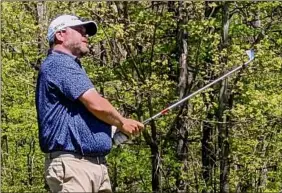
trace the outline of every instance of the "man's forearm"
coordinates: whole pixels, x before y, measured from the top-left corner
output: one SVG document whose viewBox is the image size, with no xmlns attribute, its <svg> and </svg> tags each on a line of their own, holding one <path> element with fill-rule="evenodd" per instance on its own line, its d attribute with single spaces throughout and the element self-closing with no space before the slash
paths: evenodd
<svg viewBox="0 0 282 193">
<path fill-rule="evenodd" d="M 82 94 L 79 98 L 79 99 L 92 114 L 99 119 L 111 125 L 115 126 L 124 133 L 128 135 L 136 134 L 139 133 L 140 129 L 144 129 L 144 125 L 136 120 L 128 119 L 122 116 L 113 106 L 108 100 L 100 96 L 95 90 L 96 89 L 89 89 L 89 90 Z"/>
<path fill-rule="evenodd" d="M 113 125 L 117 127 L 117 128 L 121 128 L 123 124 L 123 120 L 125 119 L 110 103 L 108 100 L 101 97 L 99 100 L 98 106 L 97 104 L 91 104 L 88 106 L 88 110 L 99 119 L 111 125 Z"/>
<path fill-rule="evenodd" d="M 99 119 L 111 125 L 113 125 L 117 127 L 117 128 L 121 128 L 123 124 L 123 120 L 125 119 L 113 106 L 108 100 L 100 96 L 95 90 L 96 89 L 90 89 L 84 93 L 79 99 L 91 113 Z"/>
</svg>

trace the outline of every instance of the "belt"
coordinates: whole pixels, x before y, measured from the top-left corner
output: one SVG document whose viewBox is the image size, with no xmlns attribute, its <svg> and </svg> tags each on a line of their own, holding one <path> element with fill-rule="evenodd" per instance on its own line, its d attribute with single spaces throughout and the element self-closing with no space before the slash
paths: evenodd
<svg viewBox="0 0 282 193">
<path fill-rule="evenodd" d="M 66 157 L 74 158 L 83 159 L 90 161 L 96 164 L 106 164 L 106 160 L 105 157 L 101 156 L 82 155 L 78 154 L 78 153 L 62 151 L 54 151 L 56 152 L 47 153 L 47 157 L 48 155 L 49 159 L 52 159 Z"/>
</svg>

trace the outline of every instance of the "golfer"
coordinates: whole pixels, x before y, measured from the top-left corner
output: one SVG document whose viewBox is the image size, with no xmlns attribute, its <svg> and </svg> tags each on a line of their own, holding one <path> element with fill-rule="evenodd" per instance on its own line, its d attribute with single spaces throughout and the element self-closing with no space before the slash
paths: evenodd
<svg viewBox="0 0 282 193">
<path fill-rule="evenodd" d="M 95 87 L 87 75 L 80 62 L 80 58 L 84 56 L 89 52 L 88 43 L 88 36 L 92 36 L 96 34 L 97 30 L 97 25 L 92 21 L 81 21 L 78 17 L 71 15 L 61 15 L 53 20 L 50 24 L 47 37 L 50 47 L 48 55 L 41 65 L 38 76 L 36 90 L 36 106 L 39 131 L 39 140 L 41 150 L 46 153 L 45 172 L 46 181 L 52 192 L 112 192 L 105 157 L 110 151 L 112 147 L 111 131 L 111 127 L 115 126 L 121 131 L 129 136 L 139 134 L 144 127 L 142 123 L 134 120 L 125 118 L 113 107 L 109 101 L 104 98 L 96 91 Z"/>
</svg>

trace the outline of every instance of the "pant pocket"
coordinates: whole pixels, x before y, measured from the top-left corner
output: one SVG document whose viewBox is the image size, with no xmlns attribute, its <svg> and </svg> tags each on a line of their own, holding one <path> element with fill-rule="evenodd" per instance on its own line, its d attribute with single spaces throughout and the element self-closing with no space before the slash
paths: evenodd
<svg viewBox="0 0 282 193">
<path fill-rule="evenodd" d="M 64 179 L 65 173 L 63 163 L 61 159 L 62 158 L 55 158 L 57 159 L 53 159 L 50 163 L 46 168 L 47 168 L 45 175 L 46 179 L 46 181 L 49 187 L 52 192 L 58 192 L 62 190 L 63 186 Z"/>
</svg>

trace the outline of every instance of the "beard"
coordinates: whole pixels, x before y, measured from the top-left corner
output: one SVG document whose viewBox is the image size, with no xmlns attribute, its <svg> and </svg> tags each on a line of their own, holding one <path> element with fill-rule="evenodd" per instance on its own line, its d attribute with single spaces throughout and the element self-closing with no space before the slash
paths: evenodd
<svg viewBox="0 0 282 193">
<path fill-rule="evenodd" d="M 82 57 L 89 53 L 90 50 L 89 49 L 87 45 L 81 42 L 77 42 L 70 40 L 66 42 L 65 47 L 70 50 L 72 54 L 78 57 Z"/>
</svg>

